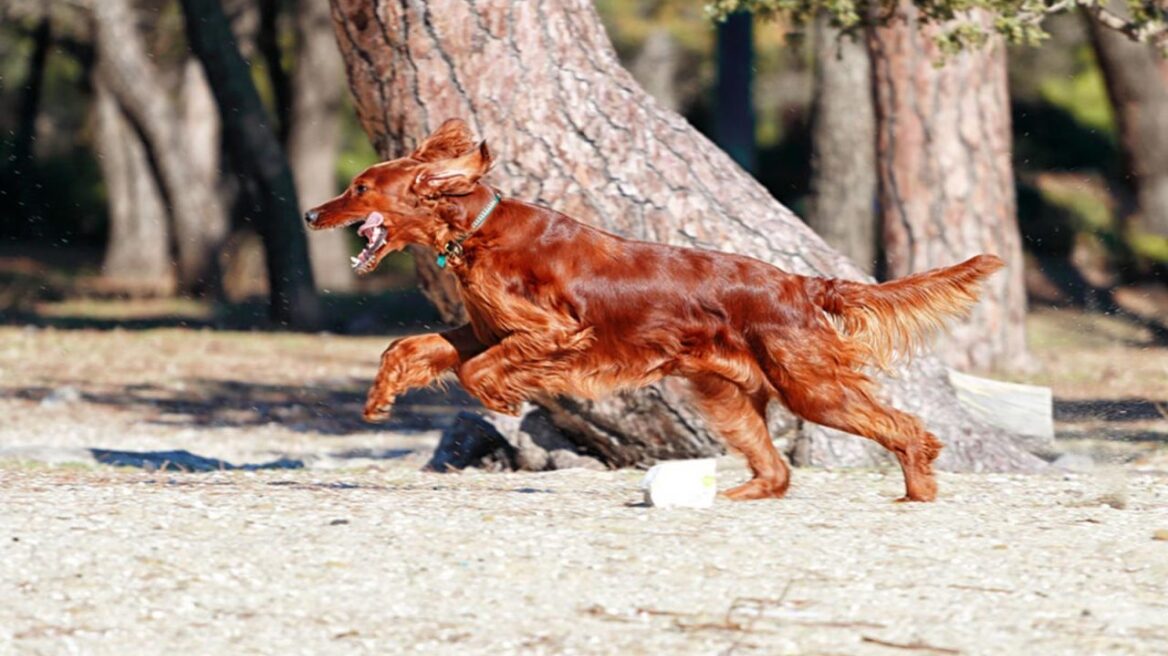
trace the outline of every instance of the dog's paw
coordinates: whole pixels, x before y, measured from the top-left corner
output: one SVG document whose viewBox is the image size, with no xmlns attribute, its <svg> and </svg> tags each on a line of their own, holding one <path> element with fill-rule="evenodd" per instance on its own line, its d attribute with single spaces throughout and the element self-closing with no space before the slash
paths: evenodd
<svg viewBox="0 0 1168 656">
<path fill-rule="evenodd" d="M 499 414 L 516 417 L 520 416 L 521 401 L 503 399 L 492 397 L 480 396 L 479 399 L 485 408 Z"/>
<path fill-rule="evenodd" d="M 371 423 L 375 423 L 382 422 L 389 418 L 392 407 L 392 403 L 378 403 L 368 402 L 365 407 L 362 416 L 364 421 Z"/>
<path fill-rule="evenodd" d="M 493 412 L 504 415 L 514 417 L 520 416 L 520 405 L 516 404 L 484 404 L 485 407 Z"/>
</svg>

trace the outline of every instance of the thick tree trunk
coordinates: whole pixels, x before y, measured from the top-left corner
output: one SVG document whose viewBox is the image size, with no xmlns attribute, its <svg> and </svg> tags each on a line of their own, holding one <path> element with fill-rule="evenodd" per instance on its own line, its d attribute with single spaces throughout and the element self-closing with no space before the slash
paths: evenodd
<svg viewBox="0 0 1168 656">
<path fill-rule="evenodd" d="M 753 171 L 755 166 L 755 155 L 754 114 L 752 88 L 753 72 L 753 15 L 749 13 L 735 13 L 717 26 L 717 71 L 714 128 L 715 140 L 745 171 Z"/>
<path fill-rule="evenodd" d="M 178 271 L 180 286 L 189 291 L 216 291 L 218 286 L 217 259 L 224 235 L 217 230 L 224 215 L 215 187 L 207 185 L 189 159 L 187 141 L 182 131 L 179 116 L 148 55 L 141 36 L 137 30 L 137 17 L 127 0 L 103 0 L 92 4 L 100 75 L 143 137 L 153 166 L 157 171 L 173 217 L 178 248 Z"/>
<path fill-rule="evenodd" d="M 630 72 L 642 87 L 665 108 L 675 112 L 681 111 L 681 100 L 677 85 L 678 69 L 682 54 L 679 44 L 665 27 L 656 27 L 649 32 L 640 50 L 630 66 Z"/>
<path fill-rule="evenodd" d="M 831 24 L 826 14 L 820 14 L 815 21 L 815 86 L 812 114 L 812 169 L 807 223 L 818 235 L 869 274 L 874 274 L 877 256 L 877 231 L 876 200 L 878 185 L 875 155 L 876 136 L 869 57 L 863 41 L 842 35 Z"/>
<path fill-rule="evenodd" d="M 344 69 L 334 34 L 327 0 L 299 0 L 296 14 L 297 56 L 293 78 L 294 93 L 290 116 L 290 130 L 287 147 L 289 160 L 295 177 L 300 207 L 313 207 L 336 194 L 336 168 L 341 136 L 340 114 L 342 103 Z M 355 285 L 354 275 L 349 264 L 350 246 L 344 231 L 315 231 L 308 234 L 313 276 L 318 288 L 335 292 L 351 291 Z"/>
<path fill-rule="evenodd" d="M 953 367 L 981 369 L 1015 367 L 1026 358 L 1024 323 L 1026 302 L 1023 283 L 1023 262 L 1016 216 L 1004 43 L 995 36 L 984 47 L 955 55 L 938 67 L 941 54 L 933 39 L 940 27 L 921 27 L 913 3 L 901 0 L 890 22 L 867 32 L 873 69 L 878 133 L 877 148 L 886 275 L 892 278 L 959 261 L 977 253 L 990 252 L 1004 258 L 1008 268 L 987 281 L 983 299 L 968 321 L 960 322 L 939 342 L 938 354 Z"/>
<path fill-rule="evenodd" d="M 360 119 L 379 152 L 387 158 L 400 155 L 449 116 L 463 116 L 488 139 L 500 162 L 491 181 L 512 196 L 547 205 L 625 236 L 693 247 L 717 248 L 756 257 L 797 273 L 862 279 L 862 271 L 830 248 L 723 153 L 676 115 L 652 100 L 621 67 L 590 2 L 586 0 L 545 0 L 518 3 L 496 0 L 400 3 L 389 0 L 333 0 L 333 15 Z M 670 382 L 595 403 L 566 399 L 541 401 L 557 428 L 589 453 L 601 455 L 612 465 L 644 464 L 657 458 L 707 455 L 717 443 L 693 411 L 679 382 Z M 970 419 L 958 403 L 937 360 L 924 356 L 886 387 L 894 403 L 917 412 L 948 445 L 937 464 L 945 469 L 1023 469 L 1039 463 L 1004 434 Z M 813 426 L 804 426 L 797 441 L 801 464 L 870 463 L 880 458 L 858 438 L 836 438 Z M 460 311 L 443 277 L 424 279 L 445 317 L 455 319 Z M 427 267 L 433 253 L 418 259 Z"/>
<path fill-rule="evenodd" d="M 1101 67 L 1115 116 L 1124 159 L 1125 180 L 1135 201 L 1135 216 L 1123 217 L 1135 223 L 1130 227 L 1153 234 L 1168 235 L 1168 65 L 1151 45 L 1134 42 L 1124 35 L 1087 18 L 1092 42 Z"/>
<path fill-rule="evenodd" d="M 218 105 L 229 150 L 242 169 L 258 185 L 261 207 L 261 232 L 264 242 L 271 298 L 270 312 L 273 320 L 304 328 L 319 327 L 322 318 L 308 258 L 307 243 L 291 171 L 250 76 L 250 70 L 240 54 L 228 21 L 217 0 L 182 0 L 189 46 L 202 63 Z"/>
<path fill-rule="evenodd" d="M 167 294 L 173 292 L 174 274 L 170 253 L 170 239 L 167 212 L 157 180 L 151 168 L 145 147 L 101 77 L 94 78 L 94 94 L 96 137 L 100 164 L 108 198 L 109 233 L 101 271 L 108 287 L 132 294 Z"/>
</svg>

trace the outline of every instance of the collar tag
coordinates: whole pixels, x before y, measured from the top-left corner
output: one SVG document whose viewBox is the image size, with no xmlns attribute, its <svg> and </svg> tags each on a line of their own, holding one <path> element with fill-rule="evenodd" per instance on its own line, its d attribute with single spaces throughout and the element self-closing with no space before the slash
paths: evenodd
<svg viewBox="0 0 1168 656">
<path fill-rule="evenodd" d="M 463 254 L 462 242 L 468 238 L 481 227 L 501 202 L 501 195 L 496 191 L 492 198 L 476 217 L 470 227 L 470 231 L 461 235 L 454 240 L 446 243 L 442 251 L 436 256 L 436 262 L 439 268 L 445 268 L 451 258 L 461 258 Z"/>
<path fill-rule="evenodd" d="M 443 251 L 437 256 L 436 261 L 439 268 L 445 268 L 449 259 L 461 257 L 463 253 L 463 249 L 458 241 L 450 241 L 446 243 Z"/>
</svg>

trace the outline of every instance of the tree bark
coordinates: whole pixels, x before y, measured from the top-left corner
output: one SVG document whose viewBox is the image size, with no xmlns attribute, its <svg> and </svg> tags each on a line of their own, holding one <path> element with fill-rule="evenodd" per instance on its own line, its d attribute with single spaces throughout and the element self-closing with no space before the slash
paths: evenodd
<svg viewBox="0 0 1168 656">
<path fill-rule="evenodd" d="M 954 368 L 1009 369 L 1026 360 L 1024 322 L 1026 305 L 1020 235 L 1017 224 L 1011 154 L 1011 139 L 1004 42 L 993 36 L 985 46 L 951 56 L 942 67 L 937 65 L 941 55 L 933 39 L 941 26 L 920 26 L 914 4 L 902 0 L 888 23 L 868 30 L 868 45 L 872 60 L 877 120 L 877 150 L 886 274 L 892 278 L 955 262 L 981 252 L 995 253 L 1006 261 L 1008 269 L 988 280 L 982 300 L 968 321 L 960 322 L 939 343 L 938 354 Z M 974 20 L 990 21 L 988 14 L 976 14 Z"/>
<path fill-rule="evenodd" d="M 1088 17 L 1087 21 L 1093 46 L 1098 58 L 1114 113 L 1122 151 L 1126 187 L 1135 200 L 1134 215 L 1122 217 L 1132 225 L 1128 226 L 1151 234 L 1168 235 L 1168 65 L 1151 45 L 1136 42 Z"/>
<path fill-rule="evenodd" d="M 214 186 L 206 184 L 188 157 L 189 144 L 182 133 L 179 115 L 147 54 L 142 38 L 138 32 L 136 15 L 127 0 L 104 0 L 92 4 L 100 74 L 143 138 L 153 167 L 157 172 L 173 217 L 178 247 L 178 273 L 180 285 L 186 290 L 197 292 L 218 291 L 217 257 L 225 235 L 220 230 L 224 213 Z"/>
<path fill-rule="evenodd" d="M 181 106 L 179 113 L 180 126 L 185 147 L 184 152 L 194 183 L 201 188 L 212 189 L 219 200 L 218 206 L 206 208 L 200 225 L 181 227 L 181 234 L 202 234 L 206 243 L 215 245 L 214 252 L 205 254 L 215 260 L 211 266 L 216 276 L 216 293 L 222 292 L 222 255 L 232 227 L 229 205 L 224 199 L 221 179 L 223 146 L 219 113 L 212 91 L 201 64 L 193 57 L 188 57 L 183 64 L 178 95 Z"/>
<path fill-rule="evenodd" d="M 252 178 L 260 189 L 261 236 L 264 242 L 270 289 L 270 310 L 273 320 L 302 328 L 317 328 L 322 319 L 308 258 L 307 243 L 290 168 L 250 76 L 250 69 L 240 54 L 229 23 L 217 0 L 182 0 L 189 46 L 202 63 L 218 105 L 229 150 L 247 175 Z"/>
<path fill-rule="evenodd" d="M 586 0 L 541 0 L 529 2 L 445 0 L 407 4 L 388 0 L 333 0 L 333 15 L 359 117 L 376 148 L 385 158 L 400 156 L 447 117 L 463 116 L 488 139 L 500 162 L 491 181 L 510 195 L 554 208 L 624 236 L 685 246 L 733 250 L 802 274 L 864 278 L 859 268 L 831 249 L 723 153 L 680 118 L 651 99 L 622 68 L 590 2 Z M 707 455 L 718 443 L 693 411 L 679 381 L 669 382 L 596 402 L 561 399 L 540 400 L 556 426 L 586 453 L 603 456 L 609 465 L 646 464 L 658 458 Z M 937 464 L 942 468 L 1011 470 L 1037 467 L 1038 461 L 1001 432 L 978 423 L 963 412 L 937 359 L 925 356 L 900 371 L 900 378 L 885 386 L 894 404 L 917 412 L 948 445 Z M 804 425 L 797 440 L 799 464 L 872 463 L 885 457 L 857 438 L 839 438 L 811 425 Z M 424 280 L 444 317 L 457 320 L 460 310 L 445 274 Z M 432 252 L 418 260 L 428 268 Z M 824 455 L 842 453 L 834 461 Z"/>
<path fill-rule="evenodd" d="M 109 233 L 102 265 L 102 273 L 108 287 L 132 294 L 158 295 L 173 293 L 174 275 L 170 253 L 170 235 L 168 215 L 156 177 L 151 169 L 146 149 L 101 76 L 94 78 L 95 134 L 100 164 L 108 198 Z"/>
<path fill-rule="evenodd" d="M 842 34 L 831 25 L 827 14 L 821 13 L 815 20 L 815 85 L 812 113 L 812 167 L 807 224 L 825 241 L 870 275 L 875 273 L 877 254 L 877 231 L 876 200 L 878 185 L 875 154 L 876 136 L 869 57 L 864 42 Z"/>
<path fill-rule="evenodd" d="M 288 142 L 288 155 L 295 179 L 300 207 L 313 207 L 336 194 L 336 167 L 341 137 L 340 115 L 342 103 L 344 69 L 333 31 L 328 0 L 299 0 L 295 23 L 298 47 L 292 85 L 295 92 L 292 101 Z M 349 264 L 349 246 L 346 233 L 341 231 L 315 231 L 308 234 L 313 276 L 318 288 L 335 292 L 350 292 L 355 286 L 354 275 Z"/>
<path fill-rule="evenodd" d="M 678 113 L 682 108 L 682 102 L 677 87 L 678 66 L 682 53 L 679 45 L 666 27 L 656 27 L 649 32 L 640 50 L 630 66 L 630 73 L 647 92 L 667 109 Z"/>
</svg>

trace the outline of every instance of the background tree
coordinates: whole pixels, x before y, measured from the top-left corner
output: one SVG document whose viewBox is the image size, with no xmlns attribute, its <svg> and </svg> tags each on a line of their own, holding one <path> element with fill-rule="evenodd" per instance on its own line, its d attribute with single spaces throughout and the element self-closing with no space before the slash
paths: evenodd
<svg viewBox="0 0 1168 656">
<path fill-rule="evenodd" d="M 1128 223 L 1126 231 L 1136 230 L 1168 238 L 1168 62 L 1151 46 L 1133 41 L 1121 33 L 1106 27 L 1095 17 L 1087 20 L 1092 43 L 1102 71 L 1114 113 L 1123 155 L 1124 180 L 1129 194 L 1135 201 L 1121 219 Z"/>
<path fill-rule="evenodd" d="M 38 202 L 34 196 L 36 190 L 33 151 L 36 134 L 36 119 L 39 113 L 44 83 L 46 62 L 52 42 L 52 21 L 47 12 L 40 16 L 33 34 L 33 50 L 28 62 L 26 77 L 18 109 L 18 119 L 11 156 L 2 166 L 5 176 L 11 179 L 9 186 L 16 192 L 17 207 L 34 208 Z"/>
<path fill-rule="evenodd" d="M 812 109 L 812 148 L 810 194 L 806 219 L 809 226 L 828 243 L 850 259 L 868 275 L 875 274 L 877 255 L 877 181 L 875 152 L 876 134 L 869 56 L 863 40 L 841 32 L 826 13 L 821 12 L 815 17 L 814 38 L 815 76 Z"/>
<path fill-rule="evenodd" d="M 286 148 L 295 179 L 299 202 L 302 208 L 312 207 L 335 195 L 337 189 L 336 170 L 341 138 L 340 116 L 344 90 L 344 69 L 333 31 L 328 0 L 297 0 L 294 17 L 296 50 L 291 87 L 293 91 L 288 120 L 290 124 Z M 350 246 L 345 233 L 338 231 L 310 232 L 308 238 L 314 279 L 318 287 L 336 292 L 351 291 L 356 283 L 349 264 Z"/>
<path fill-rule="evenodd" d="M 250 76 L 250 70 L 240 54 L 228 20 L 217 0 L 182 0 L 189 45 L 202 63 L 212 87 L 221 116 L 227 144 L 237 162 L 259 188 L 261 228 L 268 268 L 272 319 L 299 327 L 318 327 L 322 319 L 319 301 L 315 293 L 301 214 L 296 199 L 296 190 L 288 163 Z"/>
<path fill-rule="evenodd" d="M 115 289 L 143 294 L 164 294 L 170 292 L 174 284 L 174 269 L 171 256 L 169 218 L 157 180 L 152 170 L 146 149 L 113 94 L 100 76 L 94 79 L 96 139 L 100 154 L 99 160 L 107 190 L 109 214 L 109 235 L 102 265 L 102 272 L 107 284 Z"/>
<path fill-rule="evenodd" d="M 982 300 L 968 321 L 957 323 L 951 333 L 942 337 L 938 351 L 948 363 L 959 368 L 1006 369 L 1023 361 L 1026 353 L 1024 267 L 1016 212 L 1004 43 L 999 36 L 990 36 L 987 44 L 947 56 L 944 65 L 937 66 L 942 54 L 936 37 L 943 24 L 921 24 L 917 8 L 909 1 L 900 1 L 891 19 L 869 29 L 868 42 L 872 60 L 877 123 L 877 158 L 880 188 L 885 274 L 892 279 L 984 252 L 996 253 L 1007 262 L 1007 268 L 987 282 Z M 989 15 L 981 13 L 976 20 L 989 21 Z"/>
<path fill-rule="evenodd" d="M 725 151 L 746 171 L 753 172 L 755 168 L 755 126 L 752 87 L 753 73 L 753 15 L 742 12 L 730 15 L 717 26 L 717 71 L 714 120 L 715 141 Z"/>
<path fill-rule="evenodd" d="M 682 245 L 731 250 L 763 259 L 795 273 L 862 278 L 861 270 L 824 244 L 795 215 L 775 201 L 724 154 L 674 114 L 652 101 L 620 66 L 591 4 L 585 0 L 546 0 L 524 4 L 495 0 L 471 5 L 453 0 L 404 5 L 386 0 L 333 0 L 333 15 L 359 117 L 377 150 L 386 158 L 397 156 L 449 116 L 465 116 L 491 143 L 500 161 L 494 181 L 508 194 L 551 206 L 622 235 Z M 576 443 L 618 465 L 709 452 L 713 440 L 690 411 L 683 389 L 669 381 L 651 388 L 594 403 L 563 399 L 545 402 L 543 417 Z M 1038 465 L 1011 437 L 977 422 L 964 412 L 946 381 L 944 368 L 933 357 L 922 357 L 886 387 L 895 405 L 919 413 L 947 444 L 938 466 L 953 469 L 1023 469 Z M 823 429 L 805 424 L 796 439 L 796 462 L 871 464 L 873 457 L 861 440 L 828 435 Z M 433 270 L 431 253 L 422 252 L 418 261 L 423 285 L 445 317 L 456 321 L 462 316 L 448 279 Z"/>
<path fill-rule="evenodd" d="M 98 60 L 98 74 L 143 138 L 153 168 L 158 172 L 160 184 L 174 219 L 174 231 L 178 246 L 178 280 L 183 289 L 196 292 L 217 291 L 218 283 L 217 258 L 227 233 L 227 219 L 215 187 L 204 172 L 200 172 L 188 155 L 191 147 L 181 126 L 179 113 L 149 56 L 138 27 L 137 15 L 127 0 L 103 0 L 92 5 Z"/>
</svg>

